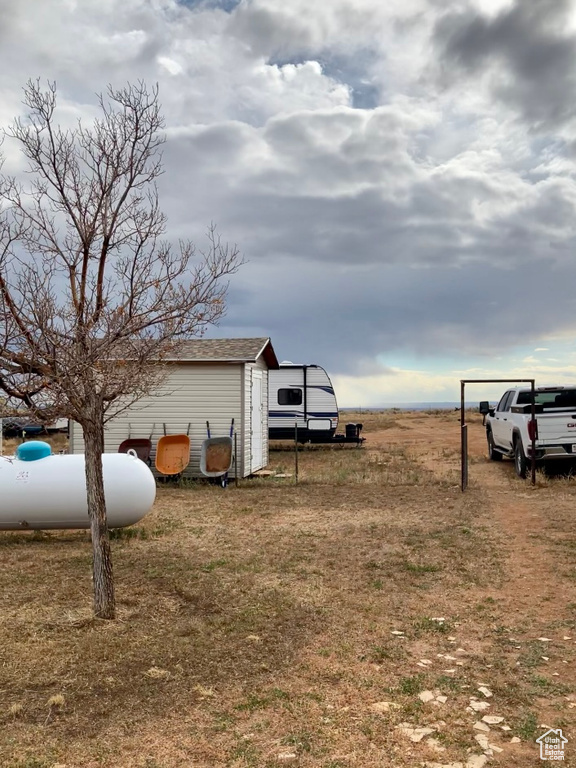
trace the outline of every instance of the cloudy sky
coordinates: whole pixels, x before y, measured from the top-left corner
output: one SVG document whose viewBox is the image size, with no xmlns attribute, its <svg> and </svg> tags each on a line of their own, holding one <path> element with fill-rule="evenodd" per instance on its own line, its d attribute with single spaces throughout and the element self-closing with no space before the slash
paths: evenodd
<svg viewBox="0 0 576 768">
<path fill-rule="evenodd" d="M 139 79 L 159 83 L 168 136 L 160 195 L 172 236 L 200 239 L 212 220 L 225 238 L 238 243 L 248 262 L 232 281 L 227 318 L 213 336 L 270 335 L 280 359 L 323 364 L 332 375 L 341 406 L 354 406 L 406 401 L 442 401 L 458 399 L 460 378 L 533 376 L 542 384 L 576 381 L 576 0 L 140 0 L 0 0 L 0 123 L 6 125 L 21 111 L 21 87 L 29 77 L 57 80 L 63 120 L 94 115 L 96 92 Z M 502 385 L 477 389 L 478 399 L 499 395 Z M 19 161 L 5 143 L 9 169 L 17 169 Z"/>
</svg>

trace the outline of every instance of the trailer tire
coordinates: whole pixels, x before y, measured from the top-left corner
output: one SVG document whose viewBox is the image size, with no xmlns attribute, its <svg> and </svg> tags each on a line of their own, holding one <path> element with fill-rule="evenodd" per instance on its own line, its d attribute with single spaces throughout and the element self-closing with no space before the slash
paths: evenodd
<svg viewBox="0 0 576 768">
<path fill-rule="evenodd" d="M 488 454 L 490 461 L 501 461 L 503 457 L 501 453 L 495 448 L 495 443 L 493 437 L 492 430 L 487 430 Z"/>
<path fill-rule="evenodd" d="M 523 449 L 521 439 L 517 438 L 514 444 L 514 463 L 517 476 L 522 479 L 526 479 L 527 473 L 528 463 Z"/>
</svg>

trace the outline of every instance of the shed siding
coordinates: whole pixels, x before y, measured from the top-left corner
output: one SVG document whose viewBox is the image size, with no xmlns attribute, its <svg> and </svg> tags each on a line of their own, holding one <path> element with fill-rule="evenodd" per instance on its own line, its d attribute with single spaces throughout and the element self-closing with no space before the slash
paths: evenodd
<svg viewBox="0 0 576 768">
<path fill-rule="evenodd" d="M 190 422 L 191 461 L 184 475 L 190 477 L 200 476 L 200 454 L 202 442 L 206 437 L 206 420 L 210 422 L 211 436 L 225 436 L 229 434 L 232 417 L 238 430 L 238 452 L 242 450 L 243 423 L 241 378 L 244 366 L 240 364 L 193 364 L 184 363 L 173 365 L 168 378 L 156 395 L 145 398 L 110 422 L 105 429 L 105 452 L 116 452 L 121 442 L 128 437 L 148 437 L 152 434 L 152 460 L 154 465 L 156 442 L 164 434 L 163 427 L 165 423 L 167 434 L 186 433 Z M 71 446 L 74 453 L 83 453 L 84 445 L 80 427 L 74 423 Z M 239 475 L 245 476 L 244 466 L 240 462 Z"/>
<path fill-rule="evenodd" d="M 251 378 L 252 364 L 246 363 L 244 367 L 244 428 L 242 458 L 242 465 L 248 475 L 250 471 L 251 461 L 251 443 L 252 415 L 251 404 L 252 400 L 251 383 Z"/>
</svg>

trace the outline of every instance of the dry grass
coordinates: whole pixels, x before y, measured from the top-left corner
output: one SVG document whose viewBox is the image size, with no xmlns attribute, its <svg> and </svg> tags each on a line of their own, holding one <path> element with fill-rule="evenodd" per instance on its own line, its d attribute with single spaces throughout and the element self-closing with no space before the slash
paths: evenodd
<svg viewBox="0 0 576 768">
<path fill-rule="evenodd" d="M 472 726 L 478 716 L 464 710 L 480 683 L 494 691 L 490 713 L 504 716 L 512 732 L 494 731 L 490 738 L 505 751 L 494 756 L 494 765 L 526 767 L 539 764 L 533 740 L 542 722 L 569 728 L 574 718 L 566 696 L 572 696 L 576 662 L 574 643 L 561 640 L 576 630 L 576 554 L 572 482 L 551 480 L 533 490 L 513 478 L 509 463 L 489 464 L 478 447 L 471 470 L 475 484 L 464 497 L 457 486 L 456 414 L 393 414 L 383 413 L 344 418 L 365 423 L 366 446 L 300 450 L 300 483 L 291 478 L 243 481 L 239 489 L 201 485 L 180 489 L 160 489 L 155 510 L 137 526 L 117 534 L 113 542 L 119 606 L 118 622 L 96 622 L 90 615 L 90 545 L 86 532 L 0 533 L 0 649 L 0 751 L 2 768 L 47 768 L 59 763 L 71 768 L 277 767 L 280 753 L 295 753 L 297 765 L 324 768 L 404 767 L 466 760 L 470 750 L 480 752 Z M 442 754 L 427 741 L 413 745 L 394 727 L 400 723 L 433 724 Z M 534 546 L 529 562 L 539 586 L 534 590 L 516 558 L 515 535 L 520 553 Z M 274 451 L 270 466 L 286 474 L 293 471 L 291 451 Z M 444 705 L 423 704 L 417 696 L 423 689 L 439 690 L 449 698 Z M 516 528 L 506 503 L 527 510 Z M 376 712 L 370 705 L 384 700 L 398 705 L 387 713 Z M 537 537 L 541 506 L 548 526 L 546 540 Z M 524 740 L 519 746 L 506 744 L 516 734 Z"/>
<path fill-rule="evenodd" d="M 432 470 L 428 470 L 412 457 L 405 447 L 397 445 L 378 450 L 367 446 L 360 448 L 351 445 L 343 446 L 312 446 L 299 447 L 298 456 L 300 482 L 313 485 L 324 484 L 343 486 L 363 484 L 381 484 L 388 487 L 433 485 L 438 486 L 440 479 Z M 296 473 L 293 444 L 277 444 L 271 455 L 271 469 L 281 474 L 290 473 L 293 478 Z M 451 487 L 460 481 L 454 472 L 442 480 Z"/>
</svg>

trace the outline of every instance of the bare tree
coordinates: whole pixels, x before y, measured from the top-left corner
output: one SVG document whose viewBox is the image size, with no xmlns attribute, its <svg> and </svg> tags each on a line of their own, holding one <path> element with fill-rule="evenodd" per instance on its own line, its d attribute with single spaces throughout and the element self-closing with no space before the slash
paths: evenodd
<svg viewBox="0 0 576 768">
<path fill-rule="evenodd" d="M 0 179 L 0 384 L 11 403 L 20 402 L 37 417 L 67 416 L 81 425 L 85 443 L 87 498 L 93 549 L 94 612 L 99 618 L 115 618 L 115 596 L 103 484 L 104 423 L 158 386 L 163 376 L 163 361 L 176 351 L 180 340 L 201 334 L 224 314 L 227 285 L 222 278 L 235 272 L 242 262 L 237 249 L 221 242 L 213 226 L 209 228 L 206 249 L 197 252 L 192 242 L 181 242 L 176 250 L 163 240 L 167 220 L 159 207 L 156 180 L 162 172 L 163 123 L 156 88 L 150 91 L 142 82 L 99 96 L 100 115 L 89 128 L 80 122 L 72 129 L 62 129 L 56 122 L 56 86 L 50 83 L 44 90 L 38 81 L 29 81 L 24 89 L 25 119 L 17 119 L 5 135 L 18 143 L 28 161 L 30 182 L 25 186 L 7 175 Z"/>
</svg>

